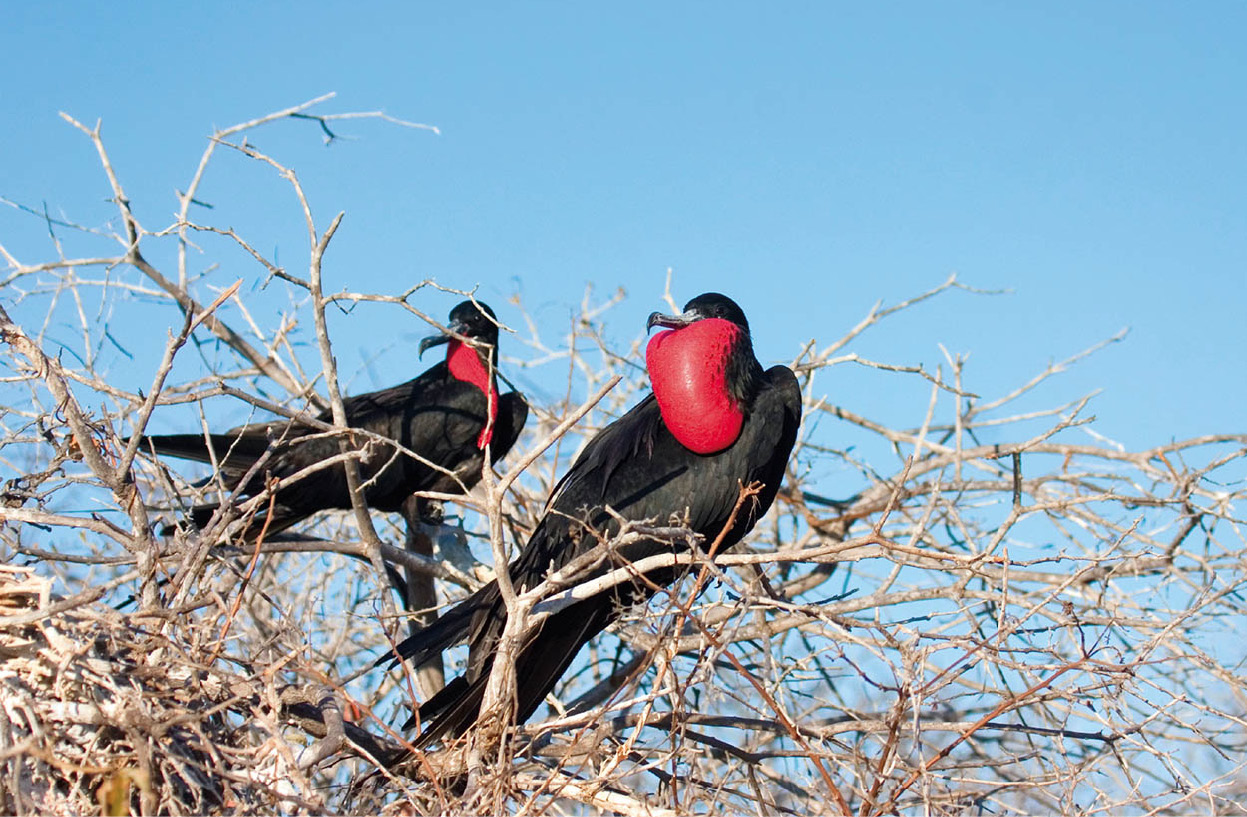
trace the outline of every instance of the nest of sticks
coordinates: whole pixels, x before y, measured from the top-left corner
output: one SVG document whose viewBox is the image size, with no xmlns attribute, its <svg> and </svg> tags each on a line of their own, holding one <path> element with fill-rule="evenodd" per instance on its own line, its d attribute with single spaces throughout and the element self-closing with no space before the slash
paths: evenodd
<svg viewBox="0 0 1247 817">
<path fill-rule="evenodd" d="M 169 618 L 125 614 L 98 604 L 66 606 L 51 594 L 52 581 L 22 567 L 0 564 L 0 814 L 39 814 L 216 813 L 242 811 L 322 810 L 325 805 L 306 775 L 333 750 L 311 732 L 332 733 L 333 718 L 322 717 L 327 702 L 277 686 L 270 677 L 230 673 L 195 639 L 195 631 Z M 302 707 L 303 720 L 321 724 L 320 730 L 296 727 Z"/>
</svg>

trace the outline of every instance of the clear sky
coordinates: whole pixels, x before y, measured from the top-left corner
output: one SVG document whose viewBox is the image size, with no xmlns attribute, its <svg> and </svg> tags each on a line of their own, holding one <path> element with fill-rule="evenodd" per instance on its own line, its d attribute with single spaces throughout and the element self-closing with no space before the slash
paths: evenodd
<svg viewBox="0 0 1247 817">
<path fill-rule="evenodd" d="M 100 119 L 118 171 L 148 228 L 168 225 L 210 131 L 333 91 L 339 95 L 320 112 L 376 110 L 438 127 L 440 135 L 368 121 L 338 123 L 343 140 L 325 147 L 311 122 L 284 122 L 252 135 L 257 145 L 299 170 L 322 225 L 340 209 L 347 214 L 326 266 L 327 286 L 395 292 L 425 277 L 479 292 L 512 319 L 504 298 L 519 290 L 541 318 L 562 327 L 589 283 L 604 293 L 625 285 L 631 298 L 609 318 L 623 337 L 639 336 L 672 267 L 678 300 L 714 288 L 743 304 L 765 363 L 791 358 L 810 337 L 825 345 L 853 325 L 878 298 L 894 303 L 957 274 L 968 286 L 1011 291 L 994 297 L 953 292 L 866 337 L 854 350 L 895 364 L 940 363 L 939 344 L 971 356 L 971 383 L 987 396 L 1021 383 L 1045 365 L 1130 327 L 1129 337 L 1083 364 L 1038 401 L 1047 406 L 1100 387 L 1098 429 L 1134 448 L 1211 431 L 1243 431 L 1247 381 L 1247 5 L 1235 2 L 776 4 L 706 3 L 254 3 L 83 3 L 9 3 L 0 35 L 7 68 L 0 84 L 0 197 L 100 227 L 115 214 L 91 144 L 56 116 L 61 109 L 88 123 Z M 200 194 L 217 209 L 197 217 L 241 229 L 286 264 L 307 255 L 301 223 L 286 186 L 254 163 L 222 156 Z M 926 392 L 882 393 L 843 367 L 820 379 L 833 403 L 914 426 L 922 421 Z M 394 309 L 334 321 L 345 375 L 373 348 L 425 332 Z M 46 232 L 30 217 L 0 206 L 0 241 L 25 262 L 53 255 Z M 413 375 L 409 358 L 395 353 L 351 389 L 388 385 Z M 253 262 L 236 253 L 214 256 L 216 284 L 261 277 Z M 442 315 L 452 300 L 432 296 L 420 304 Z"/>
</svg>

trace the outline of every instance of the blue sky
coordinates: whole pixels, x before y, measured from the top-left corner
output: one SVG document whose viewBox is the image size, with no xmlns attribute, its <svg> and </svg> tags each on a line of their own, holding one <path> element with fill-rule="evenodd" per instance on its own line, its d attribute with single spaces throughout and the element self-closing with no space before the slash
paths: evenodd
<svg viewBox="0 0 1247 817">
<path fill-rule="evenodd" d="M 824 345 L 844 333 L 879 298 L 891 303 L 930 288 L 955 272 L 968 286 L 1011 291 L 994 297 L 953 292 L 873 332 L 853 349 L 890 363 L 937 365 L 940 345 L 971 356 L 970 382 L 986 397 L 1024 381 L 1045 365 L 1130 327 L 1130 336 L 1075 369 L 1033 405 L 1052 405 L 1099 387 L 1099 430 L 1135 448 L 1214 431 L 1241 431 L 1247 391 L 1247 99 L 1247 7 L 1237 3 L 843 4 L 373 4 L 358 8 L 307 2 L 251 4 L 12 4 L 0 37 L 9 68 L 1 85 L 0 196 L 99 226 L 114 216 L 91 144 L 56 116 L 61 109 L 88 123 L 100 119 L 119 174 L 147 227 L 167 226 L 210 131 L 333 91 L 322 112 L 378 110 L 440 128 L 440 135 L 367 121 L 337 123 L 342 140 L 325 147 L 311 122 L 282 122 L 252 135 L 257 145 L 299 171 L 322 226 L 340 209 L 348 214 L 326 265 L 327 287 L 396 292 L 425 277 L 479 292 L 496 305 L 518 290 L 539 317 L 561 327 L 589 283 L 605 294 L 622 284 L 631 296 L 608 320 L 622 338 L 638 337 L 672 267 L 679 300 L 713 288 L 735 297 L 750 315 L 760 356 L 768 363 L 791 358 L 810 337 Z M 234 155 L 216 162 L 200 195 L 216 209 L 199 217 L 239 229 L 293 268 L 307 255 L 302 227 L 288 189 L 270 173 Z M 914 426 L 926 410 L 926 388 L 889 391 L 899 378 L 865 378 L 843 366 L 820 379 L 833 403 Z M 362 312 L 333 322 L 345 376 L 373 346 L 408 342 L 425 330 L 395 310 Z M 0 242 L 24 261 L 47 260 L 53 250 L 39 222 L 0 206 Z M 353 391 L 398 382 L 415 373 L 408 356 L 395 352 L 378 361 Z M 258 281 L 255 264 L 218 246 L 211 282 Z M 453 299 L 432 295 L 420 304 L 441 315 Z"/>
</svg>

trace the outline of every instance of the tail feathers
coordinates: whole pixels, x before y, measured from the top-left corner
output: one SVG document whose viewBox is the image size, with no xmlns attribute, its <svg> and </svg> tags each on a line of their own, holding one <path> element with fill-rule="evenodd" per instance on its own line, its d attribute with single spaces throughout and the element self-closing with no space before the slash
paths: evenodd
<svg viewBox="0 0 1247 817">
<path fill-rule="evenodd" d="M 218 434 L 169 434 L 165 435 L 151 435 L 144 438 L 144 443 L 150 445 L 157 454 L 208 463 L 216 461 L 224 468 L 245 470 L 263 455 L 270 445 L 266 436 Z"/>
<path fill-rule="evenodd" d="M 523 651 L 516 663 L 517 693 L 516 710 L 516 722 L 522 724 L 533 715 L 567 670 L 583 646 L 610 623 L 614 616 L 614 602 L 608 597 L 597 599 L 590 599 L 547 621 L 530 646 Z"/>
<path fill-rule="evenodd" d="M 413 743 L 418 748 L 424 749 L 445 736 L 459 737 L 476 721 L 488 678 L 487 674 L 469 682 L 463 675 L 454 679 L 420 707 L 418 719 L 414 714 L 404 725 L 403 729 L 410 729 L 419 722 L 423 727 L 423 731 Z"/>
<path fill-rule="evenodd" d="M 241 531 L 239 535 L 242 539 L 253 541 L 263 531 L 266 537 L 270 537 L 290 527 L 307 516 L 280 504 L 276 504 L 270 509 L 266 508 L 252 518 L 245 530 Z M 221 506 L 219 502 L 207 502 L 193 506 L 186 517 L 196 529 L 205 529 Z M 163 525 L 159 532 L 161 536 L 172 536 L 177 529 L 177 525 L 173 523 Z M 267 519 L 267 529 L 264 528 Z"/>
<path fill-rule="evenodd" d="M 201 529 L 205 527 L 211 518 L 217 511 L 220 503 L 214 502 L 195 505 L 191 510 L 188 518 L 196 528 Z M 161 536 L 172 536 L 179 526 L 175 523 L 167 523 L 162 526 L 159 532 Z"/>
<path fill-rule="evenodd" d="M 214 502 L 212 503 L 206 503 L 194 506 L 191 511 L 190 518 L 195 527 L 201 529 L 205 527 L 218 510 L 220 506 L 219 503 Z"/>
<path fill-rule="evenodd" d="M 517 683 L 515 721 L 522 724 L 537 710 L 573 661 L 583 645 L 606 626 L 613 617 L 613 602 L 608 598 L 586 601 L 549 621 L 522 652 L 516 663 Z M 462 736 L 477 720 L 492 665 L 491 661 L 485 664 L 472 681 L 461 675 L 453 680 L 420 707 L 418 720 L 424 730 L 414 742 L 417 747 L 425 748 L 447 735 L 454 737 Z M 403 726 L 408 729 L 416 725 L 417 718 L 413 716 Z"/>
<path fill-rule="evenodd" d="M 490 603 L 487 597 L 492 585 L 487 585 L 468 598 L 395 646 L 394 650 L 378 659 L 376 665 L 386 663 L 395 664 L 402 660 L 408 661 L 414 666 L 420 666 L 447 649 L 460 643 L 468 637 L 473 618 L 478 611 Z"/>
</svg>

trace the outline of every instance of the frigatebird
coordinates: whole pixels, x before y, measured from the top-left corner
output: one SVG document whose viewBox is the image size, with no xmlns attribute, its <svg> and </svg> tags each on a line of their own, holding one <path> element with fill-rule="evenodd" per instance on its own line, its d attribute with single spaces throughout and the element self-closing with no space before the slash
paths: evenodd
<svg viewBox="0 0 1247 817">
<path fill-rule="evenodd" d="M 677 518 L 721 551 L 738 543 L 772 504 L 796 438 L 801 415 L 801 393 L 795 374 L 782 364 L 764 371 L 754 354 L 748 324 L 740 306 L 724 295 L 708 292 L 689 301 L 680 315 L 651 314 L 646 326 L 666 329 L 650 339 L 645 357 L 653 392 L 591 439 L 553 491 L 542 518 L 508 572 L 517 593 L 537 587 L 546 577 L 619 530 L 618 519 L 663 524 Z M 466 671 L 425 702 L 405 727 L 421 722 L 423 728 L 414 745 L 425 748 L 441 738 L 462 736 L 476 722 L 498 642 L 508 615 L 496 582 L 491 582 L 400 644 L 377 663 L 407 659 L 417 667 L 463 640 L 470 644 Z M 675 567 L 663 567 L 563 608 L 548 617 L 516 654 L 516 723 L 527 721 L 565 672 L 582 646 L 616 619 L 630 605 L 645 600 L 681 575 Z M 652 540 L 627 543 L 612 550 L 587 577 L 601 576 L 616 567 L 655 554 L 686 550 L 688 545 Z M 761 488 L 740 505 L 744 487 L 757 484 Z"/>
<path fill-rule="evenodd" d="M 430 347 L 448 343 L 447 357 L 407 383 L 343 399 L 348 426 L 371 433 L 352 437 L 355 446 L 368 449 L 359 466 L 366 504 L 383 512 L 398 512 L 407 498 L 419 491 L 465 493 L 480 479 L 486 449 L 495 463 L 511 449 L 526 422 L 528 406 L 519 392 L 498 393 L 496 378 L 499 330 L 493 310 L 482 302 L 467 300 L 451 309 L 447 333 L 425 338 L 419 345 L 421 356 Z M 219 434 L 149 435 L 146 440 L 158 454 L 217 464 L 225 489 L 240 496 L 255 495 L 271 480 L 287 478 L 341 453 L 338 436 L 293 419 L 245 425 Z M 313 471 L 276 491 L 271 505 L 265 503 L 248 524 L 243 535 L 274 534 L 321 510 L 351 508 L 344 468 L 338 465 Z M 196 504 L 189 517 L 196 526 L 204 527 L 221 503 Z M 322 423 L 333 423 L 328 409 L 317 416 Z M 419 456 L 418 460 L 396 447 L 393 442 Z"/>
</svg>

